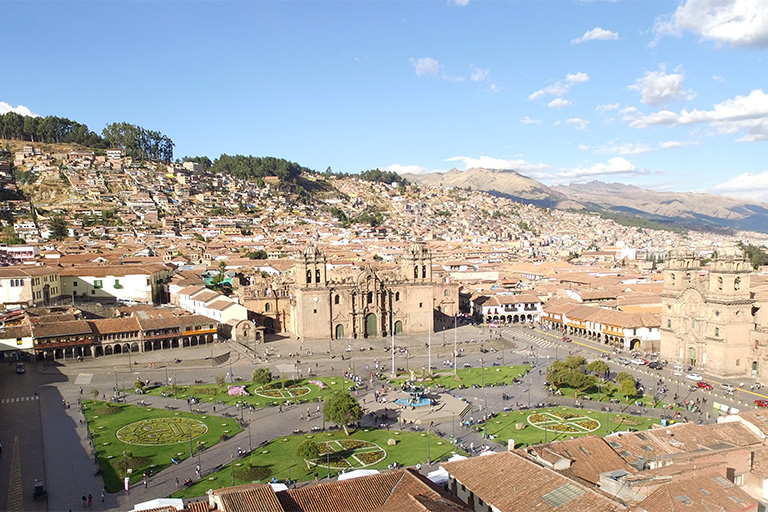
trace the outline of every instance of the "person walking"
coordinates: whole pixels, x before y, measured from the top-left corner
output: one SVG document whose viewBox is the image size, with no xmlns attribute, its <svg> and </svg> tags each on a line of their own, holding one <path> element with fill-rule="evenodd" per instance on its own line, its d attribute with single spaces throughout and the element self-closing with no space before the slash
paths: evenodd
<svg viewBox="0 0 768 512">
<path fill-rule="evenodd" d="M 175 483 L 177 489 L 179 486 L 179 481 L 178 477 L 175 478 Z"/>
<path fill-rule="evenodd" d="M 85 492 L 82 496 L 83 508 L 86 508 L 87 506 L 87 495 Z"/>
<path fill-rule="evenodd" d="M 0 454 L 2 454 L 2 444 L 0 441 Z"/>
<path fill-rule="evenodd" d="M 88 507 L 91 507 L 93 502 L 93 498 L 91 494 L 89 492 L 88 497 Z"/>
<path fill-rule="evenodd" d="M 102 489 L 101 492 L 101 502 L 104 503 L 105 501 L 105 489 Z"/>
</svg>

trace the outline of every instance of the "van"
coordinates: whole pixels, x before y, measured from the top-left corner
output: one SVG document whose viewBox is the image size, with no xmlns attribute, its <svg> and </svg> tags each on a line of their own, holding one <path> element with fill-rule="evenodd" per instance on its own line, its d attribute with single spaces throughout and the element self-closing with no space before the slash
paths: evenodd
<svg viewBox="0 0 768 512">
<path fill-rule="evenodd" d="M 118 298 L 116 302 L 120 305 L 127 306 L 134 306 L 138 304 L 138 302 L 131 298 Z"/>
<path fill-rule="evenodd" d="M 24 363 L 20 362 L 18 362 L 16 368 L 16 373 L 19 374 L 24 374 L 25 372 L 25 368 Z"/>
</svg>

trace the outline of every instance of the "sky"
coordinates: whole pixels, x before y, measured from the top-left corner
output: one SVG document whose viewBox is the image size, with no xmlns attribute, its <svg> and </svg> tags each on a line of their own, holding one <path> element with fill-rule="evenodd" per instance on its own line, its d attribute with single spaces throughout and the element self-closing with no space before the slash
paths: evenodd
<svg viewBox="0 0 768 512">
<path fill-rule="evenodd" d="M 2 2 L 0 114 L 12 110 L 27 115 L 54 115 L 78 121 L 98 133 L 109 123 L 123 121 L 162 132 L 175 141 L 175 157 L 206 155 L 214 159 L 223 153 L 281 157 L 318 171 L 357 173 L 369 169 L 422 173 L 479 167 L 514 170 L 549 185 L 602 181 L 623 183 L 654 190 L 707 192 L 768 202 L 768 0 L 507 0 L 139 1 L 10 1 Z"/>
</svg>

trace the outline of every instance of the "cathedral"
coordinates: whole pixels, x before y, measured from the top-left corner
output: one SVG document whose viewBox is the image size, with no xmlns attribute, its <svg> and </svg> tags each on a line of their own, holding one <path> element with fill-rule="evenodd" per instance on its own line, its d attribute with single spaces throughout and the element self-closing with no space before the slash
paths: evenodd
<svg viewBox="0 0 768 512">
<path fill-rule="evenodd" d="M 363 269 L 348 270 L 345 274 L 330 276 L 326 256 L 311 242 L 298 257 L 292 270 L 293 280 L 290 286 L 290 312 L 286 316 L 289 322 L 288 329 L 302 340 L 332 340 L 373 338 L 434 332 L 436 328 L 453 324 L 453 318 L 458 312 L 458 284 L 444 279 L 436 279 L 433 275 L 431 253 L 422 243 L 414 243 L 405 249 L 396 269 L 377 270 L 370 263 Z"/>
<path fill-rule="evenodd" d="M 698 258 L 687 248 L 679 247 L 669 252 L 665 265 L 662 301 L 660 349 L 662 358 L 673 364 L 679 364 L 686 368 L 690 366 L 722 378 L 753 378 L 759 381 L 768 381 L 768 316 L 768 283 L 753 272 L 751 264 L 739 247 L 732 245 L 720 249 L 706 268 L 702 267 Z"/>
</svg>

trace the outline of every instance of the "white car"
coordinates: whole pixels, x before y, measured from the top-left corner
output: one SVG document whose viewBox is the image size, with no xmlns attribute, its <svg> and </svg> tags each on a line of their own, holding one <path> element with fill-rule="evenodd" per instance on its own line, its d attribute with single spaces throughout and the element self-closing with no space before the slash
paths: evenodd
<svg viewBox="0 0 768 512">
<path fill-rule="evenodd" d="M 690 380 L 697 381 L 702 381 L 703 379 L 704 378 L 700 375 L 695 373 L 690 373 L 685 375 L 685 378 Z"/>
<path fill-rule="evenodd" d="M 638 358 L 631 360 L 631 363 L 637 365 L 646 365 L 647 363 L 648 362 L 644 359 Z"/>
</svg>

